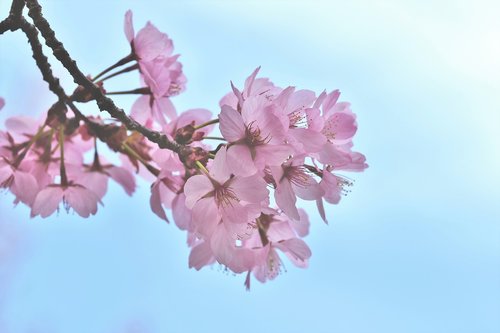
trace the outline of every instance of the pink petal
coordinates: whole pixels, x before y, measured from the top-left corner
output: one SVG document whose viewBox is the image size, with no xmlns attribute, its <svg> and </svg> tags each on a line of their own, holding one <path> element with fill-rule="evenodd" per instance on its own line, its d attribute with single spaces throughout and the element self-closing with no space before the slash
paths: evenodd
<svg viewBox="0 0 500 333">
<path fill-rule="evenodd" d="M 110 176 L 114 180 L 123 187 L 126 193 L 130 196 L 134 193 L 136 186 L 135 179 L 132 173 L 128 170 L 122 167 L 113 166 L 113 167 L 106 169 L 106 171 Z"/>
<path fill-rule="evenodd" d="M 316 200 L 322 197 L 325 193 L 323 189 L 316 181 L 313 177 L 309 176 L 308 175 L 307 184 L 308 185 L 302 185 L 300 186 L 293 184 L 292 185 L 293 190 L 298 197 L 305 200 Z"/>
<path fill-rule="evenodd" d="M 84 186 L 88 189 L 95 193 L 101 200 L 106 193 L 108 188 L 108 176 L 102 173 L 98 172 L 83 172 L 78 179 L 78 183 Z"/>
<path fill-rule="evenodd" d="M 158 122 L 163 125 L 166 124 L 165 120 L 165 116 L 171 120 L 175 119 L 177 116 L 175 107 L 169 97 L 162 97 L 154 100 L 152 109 L 154 118 Z"/>
<path fill-rule="evenodd" d="M 203 175 L 196 175 L 189 178 L 184 186 L 184 192 L 186 196 L 186 206 L 191 209 L 192 209 L 196 202 L 213 190 L 213 185 L 207 176 Z"/>
<path fill-rule="evenodd" d="M 340 96 L 340 92 L 339 90 L 335 90 L 333 91 L 327 95 L 323 102 L 323 108 L 324 112 L 326 112 L 332 109 L 337 102 Z"/>
<path fill-rule="evenodd" d="M 219 115 L 220 124 L 220 131 L 224 138 L 230 142 L 235 142 L 245 137 L 245 125 L 241 116 L 238 112 L 229 106 L 227 105 L 223 105 L 221 111 Z"/>
<path fill-rule="evenodd" d="M 208 110 L 199 108 L 197 109 L 192 109 L 182 112 L 179 116 L 176 121 L 176 128 L 181 128 L 187 125 L 190 125 L 193 121 L 197 125 L 199 125 L 209 121 L 212 117 L 212 113 Z M 208 126 L 201 129 L 206 133 L 210 132 L 210 131 L 213 126 Z"/>
<path fill-rule="evenodd" d="M 91 215 L 95 215 L 97 211 L 97 204 L 99 200 L 98 196 L 93 192 L 85 187 L 79 186 L 69 186 L 64 192 L 64 198 L 67 203 L 73 208 L 76 213 L 82 217 L 86 218 Z"/>
<path fill-rule="evenodd" d="M 282 221 L 280 220 L 276 220 L 271 223 L 267 233 L 268 238 L 273 242 L 276 242 L 296 237 L 296 235 L 293 228 L 291 227 L 290 223 L 287 218 L 287 220 Z"/>
<path fill-rule="evenodd" d="M 141 124 L 143 125 L 147 123 L 150 118 L 151 120 L 151 108 L 150 99 L 151 99 L 149 95 L 143 95 L 138 98 L 133 104 L 131 108 L 131 111 L 130 116 L 135 120 Z"/>
<path fill-rule="evenodd" d="M 124 25 L 124 29 L 125 35 L 129 43 L 131 43 L 134 38 L 135 34 L 133 24 L 133 14 L 131 10 L 128 10 L 125 14 Z"/>
<path fill-rule="evenodd" d="M 232 257 L 230 262 L 226 264 L 229 269 L 235 273 L 238 274 L 245 272 L 251 269 L 255 266 L 255 256 L 254 251 L 247 248 L 239 247 L 234 247 L 232 250 Z"/>
<path fill-rule="evenodd" d="M 11 167 L 8 165 L 3 165 L 5 166 L 0 166 L 0 184 L 4 183 L 5 181 L 13 175 L 13 171 Z"/>
<path fill-rule="evenodd" d="M 150 205 L 152 211 L 159 217 L 163 220 L 167 222 L 169 222 L 169 221 L 163 208 L 162 203 L 160 192 L 161 181 L 157 181 L 151 186 L 151 190 Z"/>
<path fill-rule="evenodd" d="M 338 184 L 337 176 L 336 178 L 332 173 L 325 171 L 324 170 L 322 179 L 320 183 L 321 187 L 324 189 L 325 193 L 324 198 L 328 203 L 335 204 L 339 203 L 341 199 L 341 188 Z"/>
<path fill-rule="evenodd" d="M 256 152 L 255 163 L 257 167 L 261 170 L 266 166 L 280 166 L 289 156 L 293 154 L 293 150 L 291 146 L 287 145 L 260 145 L 255 148 Z"/>
<path fill-rule="evenodd" d="M 0 97 L 0 110 L 2 110 L 5 105 L 5 101 L 4 98 Z"/>
<path fill-rule="evenodd" d="M 236 109 L 238 106 L 238 98 L 235 96 L 234 91 L 232 94 L 231 92 L 227 94 L 219 101 L 219 106 L 222 107 L 222 106 L 227 105 L 231 107 Z"/>
<path fill-rule="evenodd" d="M 291 218 L 296 220 L 300 219 L 300 217 L 296 205 L 296 197 L 292 189 L 291 184 L 287 179 L 285 179 L 278 183 L 275 192 L 275 199 L 278 206 L 282 209 L 285 214 Z"/>
<path fill-rule="evenodd" d="M 291 260 L 297 267 L 306 268 L 308 265 L 308 260 L 312 254 L 310 249 L 306 243 L 302 240 L 297 238 L 292 238 L 275 244 L 276 247 L 281 249 Z"/>
<path fill-rule="evenodd" d="M 304 237 L 308 235 L 309 233 L 310 222 L 307 214 L 305 210 L 303 209 L 299 209 L 300 220 L 290 220 L 291 225 L 297 233 L 298 237 Z"/>
<path fill-rule="evenodd" d="M 148 22 L 145 27 L 140 30 L 137 34 L 134 40 L 134 45 L 136 53 L 142 61 L 150 61 L 158 57 L 162 56 L 166 56 L 170 55 L 173 49 L 173 46 L 171 41 L 166 34 L 159 31 L 155 26 Z"/>
<path fill-rule="evenodd" d="M 351 112 L 339 112 L 335 113 L 326 121 L 325 126 L 327 132 L 331 132 L 334 136 L 334 141 L 342 141 L 351 139 L 355 134 L 357 130 L 357 126 L 356 119 L 355 115 Z"/>
<path fill-rule="evenodd" d="M 186 197 L 184 193 L 181 193 L 175 197 L 172 203 L 172 213 L 174 220 L 175 224 L 177 225 L 179 229 L 193 231 L 191 223 L 192 219 L 192 213 L 190 209 L 186 207 L 185 203 Z"/>
<path fill-rule="evenodd" d="M 312 153 L 319 152 L 327 141 L 326 137 L 322 134 L 318 132 L 309 129 L 301 128 L 292 129 L 288 132 L 290 136 L 292 136 L 295 141 L 303 147 L 303 153 Z"/>
<path fill-rule="evenodd" d="M 305 110 L 306 115 L 307 119 L 308 129 L 318 132 L 319 132 L 323 129 L 324 125 L 324 120 L 318 108 L 310 108 Z"/>
<path fill-rule="evenodd" d="M 232 81 L 231 82 L 231 86 L 234 96 L 236 96 L 236 103 L 235 103 L 234 107 L 238 109 L 242 107 L 243 101 L 242 93 L 235 87 Z M 232 106 L 234 105 L 231 104 L 226 104 Z M 221 106 L 225 105 L 225 103 L 223 104 L 221 104 Z"/>
<path fill-rule="evenodd" d="M 228 265 L 232 260 L 235 246 L 234 245 L 234 240 L 228 236 L 226 230 L 222 224 L 219 224 L 215 229 L 212 235 L 210 242 L 211 248 L 216 259 L 220 263 L 224 265 Z"/>
<path fill-rule="evenodd" d="M 12 185 L 10 189 L 12 193 L 16 196 L 18 200 L 29 206 L 32 205 L 39 190 L 39 186 L 34 176 L 30 174 L 24 172 L 18 171 L 14 171 L 14 180 Z"/>
<path fill-rule="evenodd" d="M 239 144 L 228 147 L 226 158 L 228 165 L 230 171 L 234 174 L 240 176 L 245 177 L 253 175 L 258 171 L 253 161 L 249 147 L 245 145 L 239 145 Z"/>
<path fill-rule="evenodd" d="M 45 218 L 51 215 L 55 212 L 63 198 L 64 193 L 61 187 L 55 186 L 49 186 L 39 192 L 34 200 L 31 212 L 31 218 L 39 215 L 43 218 Z"/>
<path fill-rule="evenodd" d="M 318 211 L 321 217 L 326 224 L 328 224 L 326 217 L 324 206 L 322 198 L 319 199 L 315 201 L 317 205 Z"/>
<path fill-rule="evenodd" d="M 287 109 L 286 113 L 290 113 L 299 110 L 303 110 L 308 107 L 312 105 L 316 97 L 314 92 L 309 90 L 298 90 L 293 93 L 290 97 L 288 101 Z"/>
<path fill-rule="evenodd" d="M 319 153 L 319 156 L 318 160 L 322 163 L 331 165 L 337 168 L 343 165 L 349 164 L 351 162 L 351 158 L 350 154 L 342 150 L 333 144 L 327 143 Z"/>
<path fill-rule="evenodd" d="M 313 106 L 313 108 L 319 108 L 327 96 L 326 90 L 324 90 L 318 97 L 314 103 Z"/>
<path fill-rule="evenodd" d="M 26 116 L 17 116 L 9 118 L 5 121 L 5 125 L 8 131 L 11 132 L 22 135 L 34 135 L 38 130 L 39 124 L 34 118 Z"/>
<path fill-rule="evenodd" d="M 267 188 L 267 184 L 261 176 L 255 175 L 250 177 L 235 177 L 230 186 L 232 188 L 239 199 L 252 203 L 259 203 L 267 199 L 268 199 L 269 191 Z"/>
<path fill-rule="evenodd" d="M 219 222 L 221 218 L 218 210 L 213 198 L 204 198 L 196 202 L 192 210 L 192 221 L 195 226 L 195 230 L 204 237 L 211 237 L 211 236 Z"/>
<path fill-rule="evenodd" d="M 256 77 L 261 68 L 260 66 L 256 68 L 252 73 L 245 81 L 244 87 L 244 91 L 247 97 L 251 95 L 252 87 Z"/>
<path fill-rule="evenodd" d="M 202 267 L 212 264 L 215 260 L 211 249 L 210 242 L 204 241 L 192 248 L 189 257 L 189 268 L 194 268 L 199 271 Z"/>
<path fill-rule="evenodd" d="M 216 154 L 214 159 L 210 166 L 210 173 L 219 183 L 223 183 L 230 178 L 231 174 L 227 161 L 226 147 L 222 147 Z"/>
</svg>

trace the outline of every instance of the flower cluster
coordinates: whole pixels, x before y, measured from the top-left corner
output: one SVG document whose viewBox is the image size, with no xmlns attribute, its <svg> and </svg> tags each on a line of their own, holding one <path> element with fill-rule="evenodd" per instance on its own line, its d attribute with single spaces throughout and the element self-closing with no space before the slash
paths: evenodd
<svg viewBox="0 0 500 333">
<path fill-rule="evenodd" d="M 104 81 L 125 72 L 138 70 L 143 87 L 129 91 L 141 95 L 130 108 L 130 116 L 145 129 L 155 131 L 176 145 L 177 149 L 162 149 L 137 131 L 133 131 L 113 120 L 84 116 L 73 103 L 87 103 L 94 98 L 81 85 L 70 97 L 70 113 L 63 102 L 56 102 L 40 120 L 22 116 L 7 119 L 5 131 L 0 131 L 0 187 L 10 190 L 19 202 L 31 207 L 31 216 L 47 217 L 57 211 L 61 203 L 84 218 L 94 214 L 106 194 L 109 178 L 121 185 L 130 196 L 136 188 L 135 173 L 151 182 L 150 208 L 160 218 L 168 222 L 166 210 L 171 210 L 175 224 L 187 233 L 188 244 L 191 248 L 188 265 L 198 270 L 216 262 L 235 273 L 247 273 L 245 284 L 249 289 L 251 274 L 260 282 L 275 278 L 283 268 L 280 254 L 288 257 L 297 267 L 307 267 L 311 252 L 303 238 L 309 233 L 309 220 L 305 211 L 297 206 L 299 200 L 314 201 L 323 220 L 327 223 L 324 202 L 336 204 L 352 184 L 352 180 L 338 173 L 344 171 L 363 171 L 367 166 L 364 155 L 352 150 L 352 141 L 357 129 L 356 118 L 348 103 L 339 101 L 339 90 L 317 94 L 311 91 L 277 87 L 267 78 L 258 77 L 259 67 L 250 75 L 240 89 L 231 84 L 231 91 L 221 99 L 217 118 L 207 109 L 192 109 L 178 114 L 171 98 L 185 90 L 186 81 L 178 55 L 173 55 L 173 44 L 170 38 L 149 22 L 135 34 L 130 10 L 125 16 L 125 35 L 131 46 L 131 54 L 91 79 L 105 94 Z M 103 149 L 119 153 L 121 163 L 107 162 Z M 130 66 L 104 77 L 108 72 L 131 62 Z M 0 98 L 0 109 L 5 104 Z"/>
</svg>

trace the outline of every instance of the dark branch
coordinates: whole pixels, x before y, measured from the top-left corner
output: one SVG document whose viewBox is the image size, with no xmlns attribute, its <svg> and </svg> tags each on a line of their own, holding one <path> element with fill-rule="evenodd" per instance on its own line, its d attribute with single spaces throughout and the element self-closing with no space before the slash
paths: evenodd
<svg viewBox="0 0 500 333">
<path fill-rule="evenodd" d="M 60 84 L 59 79 L 54 76 L 48 58 L 44 55 L 42 45 L 38 38 L 38 32 L 34 25 L 31 24 L 24 19 L 24 17 L 20 17 L 20 27 L 27 37 L 33 52 L 33 57 L 39 69 L 42 74 L 43 79 L 48 83 L 50 89 L 58 98 L 62 102 L 66 102 L 67 96 Z"/>
<path fill-rule="evenodd" d="M 56 109 L 63 110 L 57 107 L 64 104 L 68 105 L 75 115 L 78 120 L 83 120 L 103 142 L 106 142 L 107 137 L 104 130 L 106 126 L 93 122 L 82 114 L 72 101 L 72 97 L 68 97 L 61 85 L 58 78 L 54 76 L 48 59 L 43 52 L 42 45 L 38 37 L 38 31 L 35 26 L 26 21 L 24 17 L 19 18 L 19 27 L 25 34 L 32 49 L 34 59 L 41 73 L 43 78 L 48 84 L 51 91 L 58 97 L 58 101 L 50 109 Z"/>
<path fill-rule="evenodd" d="M 81 86 L 90 92 L 95 99 L 100 110 L 106 111 L 114 118 L 122 122 L 129 130 L 139 132 L 151 141 L 157 144 L 161 148 L 165 148 L 176 152 L 182 155 L 187 155 L 192 149 L 189 147 L 180 145 L 168 139 L 165 135 L 147 128 L 127 116 L 123 109 L 118 108 L 111 99 L 105 96 L 99 87 L 94 84 L 81 72 L 76 63 L 65 49 L 63 45 L 56 37 L 54 32 L 47 21 L 42 14 L 42 9 L 37 0 L 25 0 L 29 10 L 28 15 L 32 18 L 36 28 L 40 31 L 46 42 L 46 45 L 52 49 L 54 55 L 68 71 L 72 75 L 74 82 Z"/>
<path fill-rule="evenodd" d="M 9 16 L 1 22 L 0 23 L 0 34 L 2 34 L 8 30 L 14 31 L 18 29 L 19 28 L 20 20 L 21 16 L 22 18 L 22 11 L 24 7 L 24 0 L 13 0 L 10 11 Z"/>
</svg>

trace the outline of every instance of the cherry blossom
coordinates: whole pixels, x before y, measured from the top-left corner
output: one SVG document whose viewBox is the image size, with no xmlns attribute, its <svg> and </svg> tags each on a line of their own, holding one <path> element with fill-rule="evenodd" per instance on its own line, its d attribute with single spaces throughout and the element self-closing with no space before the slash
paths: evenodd
<svg viewBox="0 0 500 333">
<path fill-rule="evenodd" d="M 90 218 L 107 197 L 110 179 L 122 187 L 126 195 L 134 195 L 137 176 L 147 183 L 150 192 L 149 205 L 153 216 L 168 223 L 172 219 L 177 227 L 185 233 L 190 251 L 188 266 L 197 270 L 216 264 L 236 274 L 246 274 L 245 285 L 249 290 L 252 277 L 260 282 L 272 281 L 283 272 L 286 257 L 295 267 L 306 268 L 312 255 L 310 247 L 304 240 L 319 218 L 300 208 L 303 201 L 315 202 L 320 217 L 327 223 L 329 214 L 325 204 L 336 204 L 351 191 L 354 181 L 344 173 L 363 171 L 368 167 L 365 156 L 354 150 L 353 140 L 358 129 L 357 119 L 348 102 L 342 101 L 339 90 L 316 92 L 291 86 L 280 87 L 265 77 L 259 77 L 260 66 L 245 79 L 241 89 L 231 81 L 227 93 L 219 101 L 219 107 L 211 110 L 198 107 L 179 112 L 172 98 L 186 89 L 186 78 L 171 39 L 149 22 L 135 34 L 131 10 L 125 14 L 124 31 L 132 52 L 96 76 L 89 75 L 91 87 L 77 80 L 80 85 L 72 95 L 65 96 L 58 92 L 56 102 L 38 118 L 23 115 L 6 119 L 5 130 L 0 130 L 0 188 L 13 193 L 14 203 L 29 206 L 32 217 L 49 217 L 63 208 L 85 218 Z M 120 92 L 108 92 L 108 80 L 118 75 L 136 70 L 139 89 L 131 82 L 131 90 Z M 103 95 L 141 94 L 134 102 L 123 110 L 110 108 L 111 103 Z M 78 104 L 91 102 L 96 99 L 100 108 L 110 111 L 111 118 L 90 116 L 80 111 Z M 5 105 L 4 99 L 0 97 L 0 110 Z M 52 81 L 51 89 L 60 84 Z M 44 77 L 47 81 L 51 73 L 45 73 Z M 121 68 L 132 61 L 132 66 Z"/>
<path fill-rule="evenodd" d="M 31 216 L 34 217 L 39 215 L 44 218 L 45 218 L 53 214 L 58 208 L 61 202 L 67 211 L 72 207 L 76 213 L 82 217 L 88 217 L 96 214 L 99 200 L 98 196 L 94 192 L 79 184 L 70 184 L 66 186 L 50 185 L 40 191 L 37 195 L 32 206 Z"/>
</svg>

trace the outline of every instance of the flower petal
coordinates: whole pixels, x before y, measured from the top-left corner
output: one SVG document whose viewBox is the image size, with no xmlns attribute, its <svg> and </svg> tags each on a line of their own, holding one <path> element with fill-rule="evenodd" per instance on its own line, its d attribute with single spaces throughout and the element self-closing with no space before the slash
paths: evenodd
<svg viewBox="0 0 500 333">
<path fill-rule="evenodd" d="M 97 204 L 99 200 L 98 196 L 90 190 L 82 186 L 69 186 L 64 192 L 64 198 L 67 203 L 73 208 L 76 213 L 82 217 L 86 218 L 91 215 L 95 215 L 97 211 Z"/>
<path fill-rule="evenodd" d="M 192 213 L 192 221 L 195 226 L 196 232 L 203 236 L 207 238 L 211 236 L 214 231 L 220 220 L 220 216 L 216 205 L 213 198 L 205 198 L 200 200 L 193 206 Z"/>
<path fill-rule="evenodd" d="M 129 43 L 131 43 L 134 38 L 135 34 L 133 24 L 133 14 L 131 10 L 128 10 L 125 14 L 124 25 L 124 29 L 125 35 Z"/>
<path fill-rule="evenodd" d="M 196 175 L 189 178 L 184 186 L 184 192 L 186 196 L 186 200 L 185 202 L 187 207 L 192 209 L 196 202 L 209 193 L 214 190 L 213 185 L 208 177 L 204 175 Z"/>
<path fill-rule="evenodd" d="M 39 215 L 43 218 L 45 218 L 51 215 L 55 212 L 63 198 L 64 193 L 61 187 L 55 186 L 49 186 L 39 192 L 34 200 L 31 212 L 31 218 Z"/>
<path fill-rule="evenodd" d="M 233 174 L 244 177 L 251 176 L 255 174 L 258 171 L 253 161 L 249 147 L 245 145 L 241 145 L 237 144 L 239 145 L 234 145 L 228 148 L 226 157 L 229 169 Z"/>
<path fill-rule="evenodd" d="M 202 267 L 212 264 L 215 260 L 211 249 L 210 242 L 204 241 L 192 248 L 189 257 L 189 268 L 194 268 L 199 271 Z"/>
<path fill-rule="evenodd" d="M 245 137 L 245 125 L 242 118 L 241 114 L 228 105 L 223 105 L 221 109 L 221 113 L 219 114 L 220 128 L 221 133 L 224 138 L 230 142 L 235 142 Z"/>
</svg>

